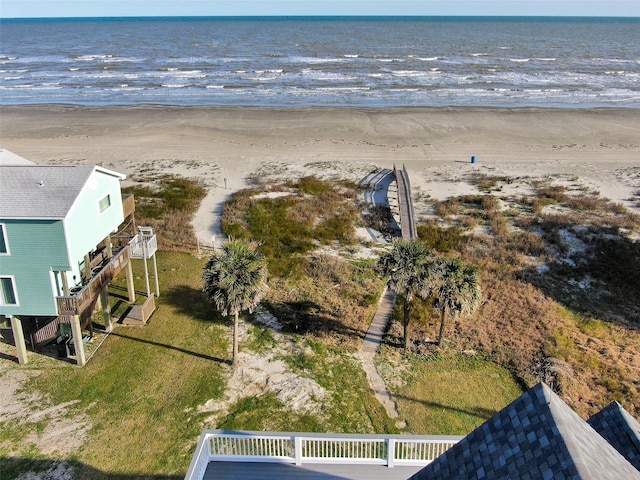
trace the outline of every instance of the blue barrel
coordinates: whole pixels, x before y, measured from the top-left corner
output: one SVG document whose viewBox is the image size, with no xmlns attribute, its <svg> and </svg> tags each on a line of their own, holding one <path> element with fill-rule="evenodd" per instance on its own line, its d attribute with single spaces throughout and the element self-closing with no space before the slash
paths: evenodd
<svg viewBox="0 0 640 480">
<path fill-rule="evenodd" d="M 474 156 L 471 157 L 471 161 L 472 165 L 474 163 L 476 163 L 476 157 Z"/>
</svg>

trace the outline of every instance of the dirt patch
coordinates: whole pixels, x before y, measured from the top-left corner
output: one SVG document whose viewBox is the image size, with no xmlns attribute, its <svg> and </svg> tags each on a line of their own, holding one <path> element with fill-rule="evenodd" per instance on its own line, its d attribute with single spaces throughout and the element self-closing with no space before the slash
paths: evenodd
<svg viewBox="0 0 640 480">
<path fill-rule="evenodd" d="M 224 398 L 220 400 L 210 400 L 197 408 L 199 413 L 208 412 L 214 413 L 204 421 L 205 425 L 214 424 L 228 414 L 230 407 L 243 398 L 259 396 L 272 392 L 282 403 L 292 410 L 298 412 L 305 412 L 320 411 L 321 403 L 326 395 L 326 390 L 313 380 L 294 373 L 285 362 L 277 357 L 289 354 L 297 348 L 294 341 L 290 338 L 278 333 L 282 329 L 276 318 L 266 312 L 261 311 L 257 318 L 259 322 L 269 327 L 272 331 L 277 347 L 269 351 L 257 352 L 243 350 L 239 352 L 238 361 L 238 366 L 233 372 L 228 380 Z M 242 345 L 249 337 L 249 324 L 240 321 L 239 332 L 239 341 Z"/>
<path fill-rule="evenodd" d="M 62 458 L 75 453 L 84 445 L 91 425 L 88 416 L 77 407 L 79 400 L 55 405 L 41 394 L 28 390 L 28 381 L 40 375 L 41 371 L 12 363 L 8 360 L 0 360 L 0 367 L 0 427 L 7 432 L 16 431 L 11 440 L 3 442 L 2 447 L 10 456 L 23 455 L 26 451 L 40 455 L 55 455 Z M 20 479 L 38 478 L 43 479 L 61 479 L 72 478 L 72 468 L 64 462 L 56 462 L 47 472 L 25 474 Z M 11 347 L 5 344 L 0 344 L 0 351 L 6 353 Z"/>
</svg>

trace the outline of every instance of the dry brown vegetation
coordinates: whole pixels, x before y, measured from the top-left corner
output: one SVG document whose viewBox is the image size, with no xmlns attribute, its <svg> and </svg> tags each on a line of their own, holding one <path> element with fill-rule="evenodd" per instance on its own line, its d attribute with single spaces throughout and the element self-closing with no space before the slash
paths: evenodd
<svg viewBox="0 0 640 480">
<path fill-rule="evenodd" d="M 467 217 L 488 228 L 460 246 L 459 251 L 464 260 L 480 268 L 483 303 L 474 316 L 458 319 L 448 335 L 450 347 L 461 350 L 473 349 L 488 354 L 491 359 L 508 367 L 528 384 L 543 380 L 550 384 L 577 412 L 586 417 L 616 399 L 637 418 L 640 414 L 640 271 L 640 245 L 636 239 L 640 230 L 639 216 L 601 197 L 595 192 L 573 191 L 563 186 L 541 182 L 534 184 L 536 194 L 519 199 L 501 198 L 510 208 L 499 209 L 489 194 L 484 202 L 474 196 L 453 198 L 433 206 L 446 225 L 464 226 Z M 437 319 L 426 314 L 421 327 L 414 331 L 414 340 L 427 355 L 433 347 L 425 346 L 424 338 L 434 334 Z M 491 191 L 499 190 L 491 180 Z"/>
<path fill-rule="evenodd" d="M 162 175 L 154 178 L 138 178 L 141 183 L 123 189 L 123 194 L 134 193 L 136 202 L 136 208 L 135 217 L 137 225 L 151 226 L 155 232 L 162 232 L 158 237 L 158 248 L 164 251 L 183 252 L 194 252 L 198 246 L 191 220 L 206 192 L 204 185 L 198 180 L 178 177 L 170 175 Z"/>
<path fill-rule="evenodd" d="M 471 179 L 487 193 L 457 197 L 433 205 L 436 216 L 425 220 L 418 228 L 422 239 L 437 250 L 464 257 L 464 261 L 479 268 L 484 301 L 474 316 L 457 319 L 449 325 L 447 349 L 474 350 L 507 367 L 528 385 L 542 380 L 548 383 L 585 418 L 614 399 L 621 402 L 636 418 L 640 413 L 640 248 L 637 238 L 640 233 L 640 216 L 585 189 L 555 185 L 547 181 L 531 182 L 534 193 L 516 198 L 501 196 L 501 185 L 515 180 L 504 177 Z M 358 218 L 356 204 L 357 189 L 351 185 L 330 185 L 311 177 L 297 183 L 259 184 L 253 189 L 239 192 L 225 206 L 223 224 L 226 232 L 238 237 L 255 235 L 271 259 L 270 292 L 265 304 L 284 324 L 287 330 L 312 335 L 327 344 L 357 348 L 373 313 L 383 281 L 375 274 L 375 260 L 354 260 L 349 253 L 355 249 L 352 233 Z M 159 219 L 143 220 L 162 230 L 170 249 L 194 251 L 193 233 L 186 229 L 188 215 L 172 209 Z M 426 340 L 434 337 L 439 320 L 426 305 L 416 315 L 412 337 L 415 352 L 430 356 L 435 350 Z M 149 212 L 167 200 L 154 198 L 157 193 L 137 189 L 137 203 L 149 203 Z M 263 192 L 287 191 L 292 195 L 275 199 L 256 196 Z M 368 222 L 385 223 L 385 212 L 368 213 Z M 395 332 L 392 328 L 389 339 L 393 344 Z"/>
<path fill-rule="evenodd" d="M 222 220 L 223 232 L 234 237 L 257 241 L 268 263 L 270 275 L 270 289 L 263 303 L 279 320 L 287 331 L 312 335 L 324 343 L 356 348 L 366 332 L 373 314 L 383 282 L 375 273 L 375 260 L 353 259 L 349 253 L 355 249 L 354 230 L 359 217 L 356 205 L 357 186 L 346 183 L 325 182 L 314 177 L 305 177 L 296 182 L 280 184 L 256 184 L 254 188 L 238 192 L 225 204 Z M 286 196 L 264 196 L 275 192 L 287 192 Z"/>
</svg>

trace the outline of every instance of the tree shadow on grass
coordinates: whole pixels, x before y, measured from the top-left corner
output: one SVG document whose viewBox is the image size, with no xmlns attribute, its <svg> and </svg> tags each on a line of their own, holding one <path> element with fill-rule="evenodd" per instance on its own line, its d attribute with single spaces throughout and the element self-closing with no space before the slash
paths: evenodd
<svg viewBox="0 0 640 480">
<path fill-rule="evenodd" d="M 335 318 L 321 306 L 314 302 L 308 301 L 296 301 L 292 302 L 263 302 L 265 306 L 279 321 L 283 326 L 285 332 L 302 334 L 309 333 L 317 334 L 326 333 L 333 333 L 346 336 L 364 339 L 366 332 L 358 329 L 347 326 Z"/>
<path fill-rule="evenodd" d="M 498 412 L 498 410 L 489 409 L 480 407 L 461 408 L 430 401 L 410 397 L 403 395 L 394 394 L 394 399 L 401 399 L 410 402 L 418 403 L 430 408 L 438 409 L 467 415 L 479 418 L 479 419 L 486 420 L 490 418 Z"/>
<path fill-rule="evenodd" d="M 163 293 L 162 298 L 163 302 L 169 304 L 175 308 L 181 313 L 197 320 L 210 323 L 215 322 L 220 323 L 226 320 L 217 311 L 214 304 L 207 301 L 205 294 L 201 290 L 185 285 L 178 285 Z"/>
<path fill-rule="evenodd" d="M 207 355 L 201 353 L 162 343 L 121 334 L 120 333 L 112 332 L 111 335 L 117 337 L 138 342 L 169 349 L 172 350 L 196 357 L 221 363 L 230 364 L 231 362 L 227 360 Z"/>
<path fill-rule="evenodd" d="M 306 301 L 284 302 L 274 302 L 264 301 L 260 303 L 283 325 L 284 332 L 301 334 L 308 333 L 332 333 L 364 339 L 366 332 L 345 325 L 334 317 L 321 306 L 314 302 Z M 163 301 L 171 305 L 181 313 L 201 321 L 211 323 L 228 323 L 232 321 L 232 316 L 224 317 L 217 311 L 214 304 L 208 301 L 201 291 L 185 285 L 179 285 L 163 294 Z M 250 321 L 250 316 L 245 311 L 240 316 L 246 320 Z"/>
<path fill-rule="evenodd" d="M 129 473 L 124 474 L 107 472 L 98 469 L 84 463 L 73 460 L 35 459 L 32 458 L 0 456 L 0 466 L 1 464 L 0 476 L 3 480 L 16 478 L 28 473 L 36 475 L 28 478 L 59 478 L 55 475 L 58 475 L 64 471 L 73 472 L 73 478 L 89 478 L 93 480 L 181 480 L 184 475 L 171 475 L 151 474 Z M 64 468 L 68 466 L 68 471 Z"/>
</svg>

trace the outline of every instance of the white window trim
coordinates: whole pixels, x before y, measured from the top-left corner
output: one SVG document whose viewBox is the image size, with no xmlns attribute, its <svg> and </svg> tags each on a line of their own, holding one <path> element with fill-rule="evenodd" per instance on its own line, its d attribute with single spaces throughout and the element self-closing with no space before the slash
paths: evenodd
<svg viewBox="0 0 640 480">
<path fill-rule="evenodd" d="M 101 215 L 105 213 L 112 206 L 112 202 L 110 196 L 110 192 L 102 197 L 98 200 L 98 211 L 99 215 Z M 105 208 L 101 210 L 101 206 L 100 205 L 103 200 L 107 199 L 108 197 L 109 201 L 109 205 Z"/>
<path fill-rule="evenodd" d="M 9 243 L 6 228 L 4 223 L 0 223 L 0 231 L 3 238 L 6 249 L 6 252 L 0 252 L 0 256 L 8 256 L 11 254 L 10 251 Z"/>
<path fill-rule="evenodd" d="M 3 299 L 4 295 L 0 295 L 0 305 L 2 306 L 15 307 L 19 307 L 20 305 L 19 296 L 18 298 L 18 293 L 15 281 L 15 277 L 12 275 L 2 275 L 1 274 L 0 279 L 6 279 L 6 278 L 10 279 L 12 286 L 13 292 L 15 299 L 16 303 L 10 304 L 4 303 Z"/>
</svg>

